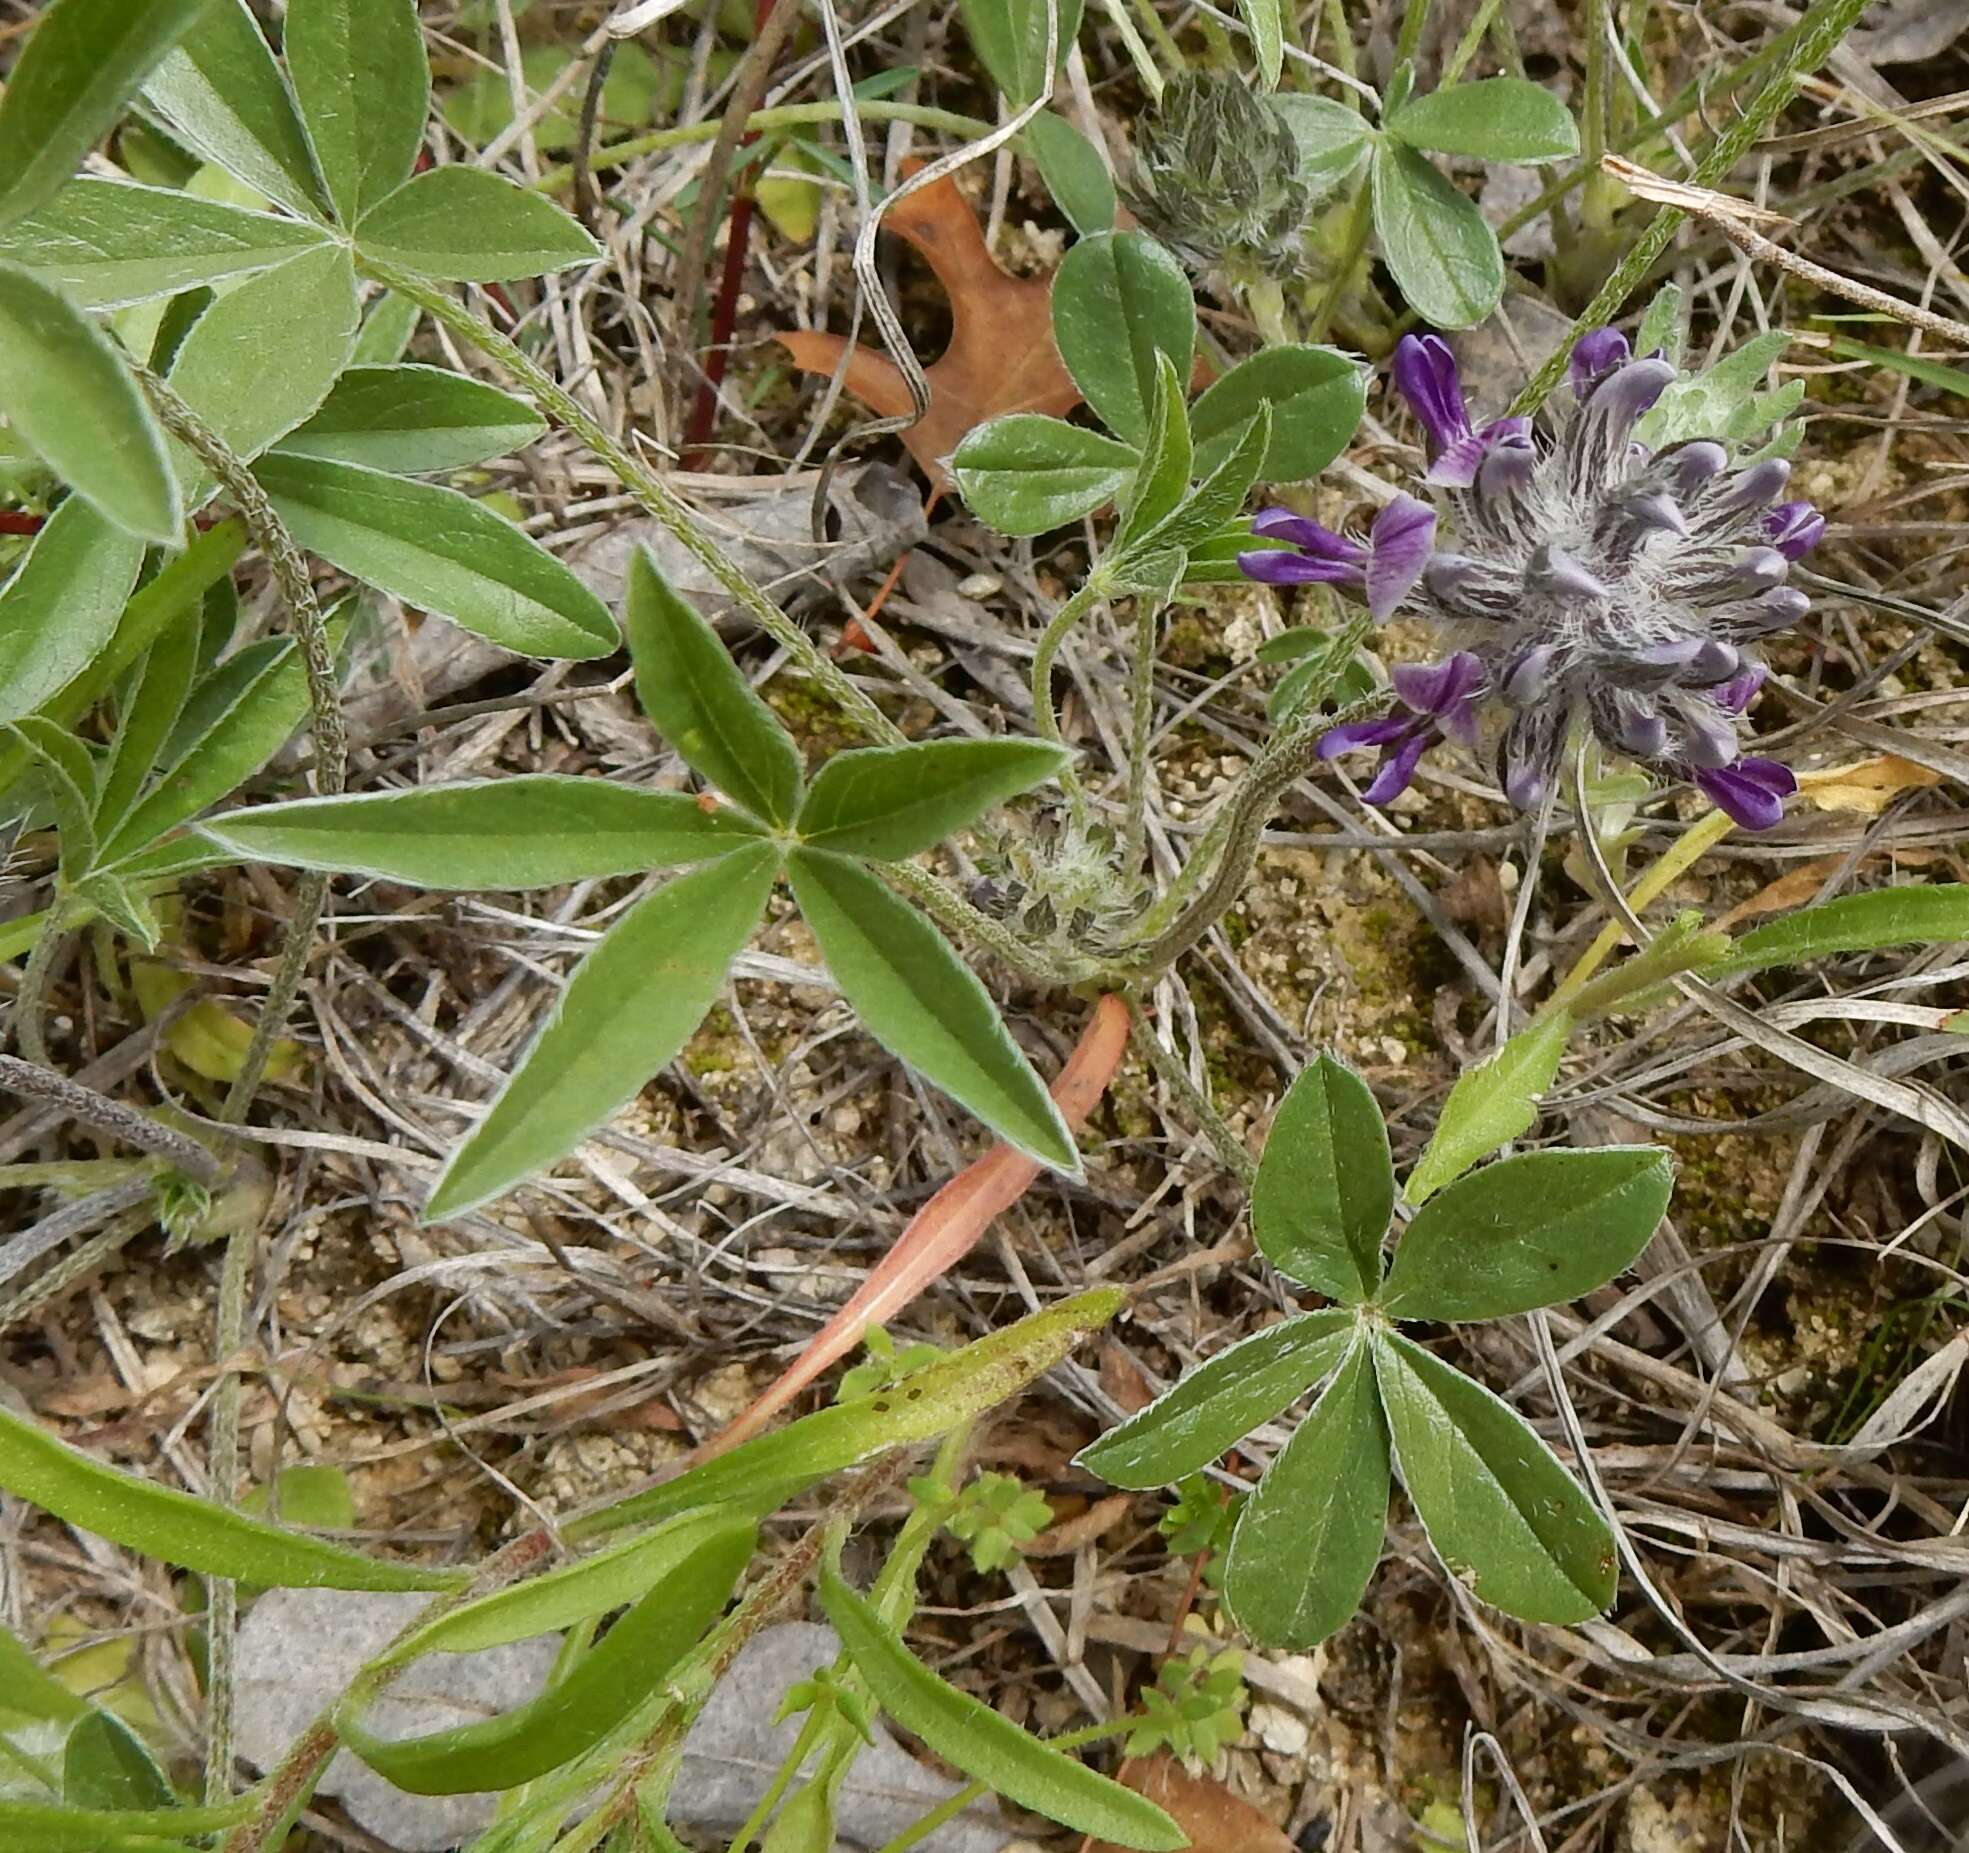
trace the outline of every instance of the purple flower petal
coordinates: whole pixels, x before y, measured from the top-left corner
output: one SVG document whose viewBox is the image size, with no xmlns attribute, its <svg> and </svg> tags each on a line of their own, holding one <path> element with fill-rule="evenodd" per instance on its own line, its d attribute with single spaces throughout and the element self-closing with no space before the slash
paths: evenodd
<svg viewBox="0 0 1969 1853">
<path fill-rule="evenodd" d="M 1385 619 L 1402 603 L 1419 579 L 1430 556 L 1437 523 L 1436 511 L 1409 495 L 1399 496 L 1377 515 L 1370 532 L 1370 551 L 1365 573 L 1365 594 L 1370 613 L 1377 621 Z"/>
<path fill-rule="evenodd" d="M 1424 753 L 1433 742 L 1431 734 L 1424 730 L 1417 730 L 1397 748 L 1385 756 L 1374 779 L 1362 793 L 1363 802 L 1379 807 L 1389 802 L 1407 788 Z"/>
<path fill-rule="evenodd" d="M 1583 400 L 1607 377 L 1631 358 L 1631 347 L 1625 335 L 1612 328 L 1603 328 L 1585 335 L 1575 346 L 1569 360 L 1569 377 L 1575 395 Z"/>
<path fill-rule="evenodd" d="M 1237 554 L 1237 564 L 1241 573 L 1251 580 L 1274 585 L 1321 584 L 1358 584 L 1361 575 L 1358 567 L 1331 561 L 1311 558 L 1301 553 L 1280 549 L 1258 549 Z"/>
<path fill-rule="evenodd" d="M 1782 819 L 1784 799 L 1796 792 L 1798 782 L 1788 768 L 1769 759 L 1745 758 L 1726 768 L 1696 771 L 1693 782 L 1740 826 L 1757 831 L 1771 828 Z"/>
<path fill-rule="evenodd" d="M 1709 690 L 1710 697 L 1726 713 L 1733 716 L 1742 716 L 1761 688 L 1768 674 L 1764 665 L 1751 665 L 1733 678 Z"/>
<path fill-rule="evenodd" d="M 1489 449 L 1480 437 L 1472 432 L 1452 439 L 1437 451 L 1422 480 L 1431 487 L 1466 488 L 1472 485 Z"/>
<path fill-rule="evenodd" d="M 1664 360 L 1645 359 L 1626 362 L 1592 393 L 1591 412 L 1605 421 L 1610 442 L 1624 440 L 1637 420 L 1650 409 L 1677 376 L 1676 370 Z"/>
<path fill-rule="evenodd" d="M 1465 706 L 1484 678 L 1483 665 L 1477 656 L 1467 651 L 1457 653 L 1437 665 L 1399 664 L 1390 673 L 1396 695 L 1414 713 L 1442 718 Z"/>
<path fill-rule="evenodd" d="M 1823 537 L 1826 525 L 1824 517 L 1808 501 L 1794 500 L 1779 504 L 1770 510 L 1765 519 L 1764 528 L 1772 546 L 1789 559 L 1795 561 L 1814 548 Z"/>
<path fill-rule="evenodd" d="M 1399 343 L 1392 361 L 1393 382 L 1425 430 L 1431 457 L 1437 457 L 1458 440 L 1473 435 L 1453 353 L 1439 335 L 1407 336 Z"/>
<path fill-rule="evenodd" d="M 1285 508 L 1273 507 L 1261 511 L 1252 519 L 1251 530 L 1256 537 L 1288 541 L 1316 558 L 1357 565 L 1363 564 L 1367 557 L 1367 548 L 1311 519 L 1300 516 Z"/>
<path fill-rule="evenodd" d="M 1347 753 L 1371 747 L 1384 747 L 1404 737 L 1415 728 L 1413 717 L 1407 714 L 1391 713 L 1386 715 L 1342 724 L 1327 731 L 1319 740 L 1316 750 L 1321 759 L 1330 760 Z"/>
<path fill-rule="evenodd" d="M 1530 486 L 1537 473 L 1538 453 L 1529 434 L 1507 433 L 1492 442 L 1478 472 L 1476 487 L 1480 496 L 1491 501 L 1516 499 Z"/>
<path fill-rule="evenodd" d="M 1666 454 L 1663 460 L 1679 490 L 1688 493 L 1719 474 L 1728 464 L 1728 454 L 1723 446 L 1710 440 L 1696 440 L 1677 447 Z"/>
<path fill-rule="evenodd" d="M 1501 692 L 1507 706 L 1518 708 L 1526 707 L 1546 690 L 1557 649 L 1552 644 L 1539 644 L 1527 651 L 1506 673 Z"/>
<path fill-rule="evenodd" d="M 1750 511 L 1774 502 L 1784 489 L 1791 473 L 1791 464 L 1784 458 L 1769 458 L 1740 473 L 1724 498 L 1722 506 L 1733 511 Z"/>
</svg>

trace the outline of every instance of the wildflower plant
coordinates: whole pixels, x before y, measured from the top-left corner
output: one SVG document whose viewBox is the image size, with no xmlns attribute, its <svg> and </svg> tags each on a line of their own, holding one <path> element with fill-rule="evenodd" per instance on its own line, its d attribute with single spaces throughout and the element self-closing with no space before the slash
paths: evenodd
<svg viewBox="0 0 1969 1853">
<path fill-rule="evenodd" d="M 1276 1116 L 1252 1193 L 1253 1231 L 1260 1251 L 1285 1278 L 1338 1304 L 1294 1315 L 1222 1351 L 1080 1454 L 1078 1462 L 1125 1489 L 1169 1485 L 1201 1471 L 1319 1384 L 1325 1387 L 1242 1507 L 1230 1544 L 1222 1593 L 1234 1620 L 1257 1642 L 1301 1650 L 1327 1637 L 1354 1615 L 1381 1552 L 1392 1469 L 1398 1473 L 1435 1552 L 1474 1597 L 1529 1621 L 1576 1622 L 1602 1611 L 1614 1596 L 1617 1568 L 1612 1534 L 1590 1497 L 1511 1407 L 1401 1330 L 1402 1325 L 1498 1319 L 1571 1300 L 1616 1276 L 1646 1247 L 1668 1206 L 1673 1172 L 1667 1154 L 1644 1146 L 1532 1153 L 1498 1160 L 1433 1194 L 1406 1225 L 1390 1265 L 1382 1249 L 1398 1200 L 1385 1127 L 1370 1090 L 1347 1066 L 1325 1054 L 1296 1078 Z"/>
<path fill-rule="evenodd" d="M 1662 354 L 1636 356 L 1616 329 L 1586 335 L 1572 353 L 1568 396 L 1542 428 L 1524 416 L 1472 426 L 1451 350 L 1439 336 L 1406 337 L 1394 355 L 1393 380 L 1423 430 L 1429 460 L 1421 495 L 1398 494 L 1357 539 L 1277 507 L 1254 518 L 1253 534 L 1282 546 L 1241 554 L 1242 571 L 1265 584 L 1330 584 L 1364 603 L 1374 621 L 1420 617 L 1454 647 L 1440 661 L 1393 670 L 1393 702 L 1384 714 L 1334 727 L 1320 747 L 1328 758 L 1375 748 L 1381 760 L 1364 797 L 1382 805 L 1406 789 L 1423 754 L 1446 738 L 1471 747 L 1487 735 L 1498 782 L 1514 806 L 1533 811 L 1554 791 L 1574 734 L 1588 734 L 1606 758 L 1630 758 L 1659 777 L 1688 780 L 1744 827 L 1773 826 L 1797 781 L 1783 764 L 1743 752 L 1740 721 L 1766 677 L 1760 647 L 1802 620 L 1810 600 L 1786 581 L 1791 565 L 1819 541 L 1825 522 L 1808 503 L 1784 498 L 1791 465 L 1777 454 L 1743 455 L 1716 439 L 1694 436 L 1652 450 L 1636 428 L 1678 378 Z"/>
</svg>

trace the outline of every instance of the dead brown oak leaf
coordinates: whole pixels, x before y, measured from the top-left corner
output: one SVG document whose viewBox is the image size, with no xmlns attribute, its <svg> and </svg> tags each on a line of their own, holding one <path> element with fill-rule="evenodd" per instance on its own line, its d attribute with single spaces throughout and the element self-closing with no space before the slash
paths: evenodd
<svg viewBox="0 0 1969 1853">
<path fill-rule="evenodd" d="M 974 425 L 1018 411 L 1064 416 L 1082 401 L 1053 341 L 1050 279 L 1014 277 L 1000 268 L 990 253 L 977 217 L 948 176 L 897 203 L 883 222 L 927 261 L 950 301 L 953 332 L 942 356 L 923 370 L 930 389 L 926 415 L 902 434 L 902 442 L 935 486 L 952 487 L 944 462 Z M 889 358 L 860 343 L 848 356 L 843 385 L 856 400 L 881 417 L 909 417 L 915 408 L 904 374 Z M 832 376 L 847 345 L 841 336 L 815 331 L 789 331 L 776 337 L 801 371 Z"/>
<path fill-rule="evenodd" d="M 1166 1811 L 1189 1837 L 1190 1846 L 1198 1853 L 1294 1853 L 1294 1843 L 1264 1814 L 1210 1775 L 1190 1773 L 1164 1753 L 1143 1761 L 1129 1761 L 1117 1773 L 1122 1783 Z M 1086 1853 L 1123 1853 L 1108 1842 L 1090 1845 Z"/>
</svg>

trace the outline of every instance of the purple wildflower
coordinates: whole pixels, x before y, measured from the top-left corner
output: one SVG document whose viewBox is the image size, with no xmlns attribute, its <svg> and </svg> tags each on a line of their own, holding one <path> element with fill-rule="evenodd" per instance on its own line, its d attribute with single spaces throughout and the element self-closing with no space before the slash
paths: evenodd
<svg viewBox="0 0 1969 1853">
<path fill-rule="evenodd" d="M 1748 829 L 1775 824 L 1796 780 L 1774 761 L 1742 757 L 1740 721 L 1766 674 L 1753 652 L 1765 637 L 1798 624 L 1810 601 L 1785 581 L 1793 563 L 1821 539 L 1825 521 L 1806 501 L 1782 501 L 1790 466 L 1778 458 L 1737 465 L 1724 444 L 1698 439 L 1652 454 L 1634 438 L 1635 426 L 1677 375 L 1660 356 L 1634 358 L 1623 335 L 1604 329 L 1581 339 L 1571 359 L 1572 403 L 1557 406 L 1548 432 L 1511 418 L 1473 429 L 1448 346 L 1437 336 L 1405 338 L 1393 359 L 1393 379 L 1425 430 L 1437 509 L 1403 496 L 1383 511 L 1363 543 L 1276 509 L 1258 517 L 1253 529 L 1297 549 L 1240 556 L 1248 576 L 1276 584 L 1327 583 L 1363 601 L 1377 620 L 1399 611 L 1436 621 L 1456 640 L 1458 653 L 1430 671 L 1395 671 L 1396 705 L 1384 716 L 1335 728 L 1320 745 L 1324 756 L 1377 746 L 1383 762 L 1366 796 L 1377 804 L 1404 788 L 1422 754 L 1446 735 L 1468 741 L 1480 710 L 1496 715 L 1496 776 L 1513 804 L 1532 808 L 1552 789 L 1574 725 L 1586 725 L 1603 748 L 1691 782 Z M 1439 545 L 1438 516 L 1455 541 Z"/>
</svg>

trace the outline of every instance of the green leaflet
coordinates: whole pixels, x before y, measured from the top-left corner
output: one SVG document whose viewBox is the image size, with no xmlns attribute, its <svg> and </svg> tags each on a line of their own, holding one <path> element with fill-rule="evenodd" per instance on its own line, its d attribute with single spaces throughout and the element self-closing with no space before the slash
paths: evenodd
<svg viewBox="0 0 1969 1853">
<path fill-rule="evenodd" d="M 198 16 L 206 0 L 150 0 L 135 6 L 128 0 L 59 0 L 45 9 L 12 68 L 0 106 L 0 225 L 7 225 L 42 206 L 63 188 L 90 150 L 111 126 L 149 70 Z"/>
<path fill-rule="evenodd" d="M 1606 1147 L 1588 1150 L 1539 1152 L 1507 1158 L 1460 1179 L 1429 1199 L 1404 1232 L 1379 1300 L 1383 1310 L 1397 1320 L 1451 1321 L 1499 1318 L 1571 1300 L 1614 1278 L 1638 1257 L 1662 1221 L 1672 1192 L 1673 1168 L 1668 1153 L 1649 1147 Z"/>
<path fill-rule="evenodd" d="M 272 453 L 259 461 L 255 472 L 297 542 L 350 574 L 427 611 L 434 612 L 515 653 L 583 659 L 610 654 L 619 642 L 615 622 L 595 594 L 567 568 L 510 522 L 454 490 L 344 463 Z"/>
<path fill-rule="evenodd" d="M 728 1542 L 738 1521 L 728 1509 L 712 1509 L 683 1515 L 541 1575 L 454 1607 L 407 1633 L 375 1665 L 398 1666 L 431 1652 L 467 1653 L 561 1629 L 635 1601 L 660 1584 L 704 1545 Z"/>
<path fill-rule="evenodd" d="M 1118 1486 L 1134 1490 L 1169 1484 L 1205 1469 L 1256 1428 L 1269 1421 L 1337 1367 L 1352 1343 L 1357 1324 L 1352 1313 L 1341 1308 L 1291 1316 L 1230 1346 L 1193 1369 L 1152 1402 L 1081 1451 L 1075 1462 Z"/>
<path fill-rule="evenodd" d="M 1010 1800 L 1080 1832 L 1132 1848 L 1177 1849 L 1190 1845 L 1187 1836 L 1160 1808 L 1033 1737 L 974 1698 L 947 1684 L 908 1653 L 897 1635 L 868 1602 L 850 1590 L 831 1566 L 822 1568 L 820 1601 L 846 1652 L 883 1710 L 940 1756 Z"/>
<path fill-rule="evenodd" d="M 974 822 L 992 806 L 1056 775 L 1069 759 L 1065 751 L 1046 742 L 1004 738 L 943 740 L 850 750 L 833 755 L 819 770 L 800 810 L 796 829 L 811 848 L 898 862 L 930 848 Z"/>
<path fill-rule="evenodd" d="M 1295 345 L 1264 348 L 1219 377 L 1189 408 L 1199 468 L 1213 470 L 1234 449 L 1262 405 L 1271 408 L 1271 441 L 1259 472 L 1265 480 L 1283 482 L 1315 477 L 1344 450 L 1359 423 L 1365 407 L 1366 372 L 1352 357 L 1325 347 Z"/>
<path fill-rule="evenodd" d="M 1238 0 L 1238 10 L 1250 33 L 1259 72 L 1268 88 L 1276 87 L 1281 76 L 1283 55 L 1283 25 L 1280 0 Z"/>
<path fill-rule="evenodd" d="M 1101 154 L 1068 119 L 1050 110 L 1041 112 L 1027 125 L 1023 139 L 1057 205 L 1078 234 L 1086 236 L 1111 230 L 1118 206 L 1115 186 Z"/>
<path fill-rule="evenodd" d="M 1120 517 L 1114 545 L 1125 552 L 1130 543 L 1151 531 L 1180 505 L 1190 488 L 1193 464 L 1193 443 L 1183 385 L 1166 353 L 1155 353 L 1157 373 L 1148 426 L 1142 446 L 1140 462 L 1131 480 L 1117 496 L 1117 511 Z"/>
<path fill-rule="evenodd" d="M 1369 1343 L 1356 1342 L 1327 1390 L 1272 1463 L 1240 1514 L 1225 1563 L 1225 1599 L 1240 1628 L 1269 1647 L 1305 1651 L 1333 1633 L 1354 1615 L 1379 1556 L 1385 1532 L 1390 1482 L 1389 1438 L 1378 1395 Z"/>
<path fill-rule="evenodd" d="M 74 735 L 39 716 L 30 716 L 10 725 L 13 735 L 28 749 L 40 767 L 42 789 L 54 812 L 59 836 L 60 870 L 63 882 L 72 885 L 88 872 L 95 859 L 97 846 L 93 824 L 97 778 L 91 752 Z"/>
<path fill-rule="evenodd" d="M 1009 1142 L 1055 1170 L 1078 1175 L 1079 1155 L 1059 1110 L 1008 1031 L 984 986 L 933 925 L 899 898 L 865 867 L 842 857 L 802 848 L 789 856 L 788 875 L 800 910 L 851 1007 L 876 1039 Z"/>
<path fill-rule="evenodd" d="M 489 172 L 454 164 L 416 176 L 367 211 L 354 229 L 359 252 L 384 264 L 398 265 L 435 279 L 459 281 L 502 281 L 535 275 L 594 260 L 602 251 L 576 220 L 541 196 Z"/>
<path fill-rule="evenodd" d="M 1386 134 L 1410 146 L 1497 162 L 1542 163 L 1567 159 L 1579 153 L 1579 133 L 1560 99 L 1542 86 L 1521 78 L 1499 77 L 1458 85 L 1410 100 L 1390 114 L 1385 124 Z"/>
<path fill-rule="evenodd" d="M 670 585 L 648 548 L 638 548 L 629 570 L 625 619 L 639 702 L 661 734 L 699 776 L 768 823 L 789 825 L 799 808 L 804 779 L 799 750 L 771 710 L 749 685 L 709 623 Z"/>
<path fill-rule="evenodd" d="M 173 544 L 180 538 L 182 507 L 166 461 L 163 437 L 121 352 L 107 335 L 48 283 L 15 264 L 0 262 L 0 409 L 14 432 L 87 502 L 119 528 L 141 540 Z"/>
<path fill-rule="evenodd" d="M 544 430 L 544 422 L 525 402 L 481 382 L 437 367 L 406 364 L 351 366 L 342 372 L 318 412 L 278 441 L 282 451 L 411 475 L 456 470 L 522 449 Z"/>
<path fill-rule="evenodd" d="M 1016 110 L 1051 90 L 1055 73 L 1046 63 L 1048 0 L 959 0 L 967 38 L 994 81 Z M 1056 0 L 1056 67 L 1072 50 L 1082 16 L 1082 0 Z"/>
<path fill-rule="evenodd" d="M 1969 884 L 1921 884 L 1839 897 L 1798 911 L 1748 931 L 1736 939 L 1729 955 L 1704 973 L 1714 981 L 1840 953 L 1874 950 L 1898 945 L 1948 943 L 1969 940 Z"/>
<path fill-rule="evenodd" d="M 629 908 L 576 968 L 553 1015 L 437 1180 L 423 1214 L 429 1222 L 456 1215 L 502 1193 L 558 1159 L 634 1097 L 683 1047 L 722 988 L 728 966 L 756 927 L 779 871 L 774 847 L 758 842 L 673 881 Z"/>
<path fill-rule="evenodd" d="M 298 646 L 292 639 L 269 639 L 267 648 L 238 653 L 191 693 L 166 744 L 158 782 L 132 808 L 102 851 L 105 866 L 122 862 L 224 798 L 267 763 L 301 723 L 308 711 L 307 670 Z M 330 616 L 331 634 L 339 641 L 348 618 L 347 601 Z"/>
<path fill-rule="evenodd" d="M 752 1520 L 738 1515 L 710 1514 L 669 1529 L 668 1548 L 652 1587 L 553 1687 L 528 1704 L 479 1724 L 405 1740 L 378 1739 L 345 1711 L 337 1716 L 337 1728 L 352 1750 L 391 1782 L 416 1794 L 443 1794 L 512 1789 L 569 1761 L 597 1743 L 651 1694 L 721 1613 L 752 1555 L 758 1533 Z"/>
<path fill-rule="evenodd" d="M 1296 1077 L 1272 1125 L 1252 1195 L 1253 1228 L 1259 1248 L 1281 1273 L 1346 1303 L 1372 1300 L 1380 1284 L 1382 1243 L 1393 1213 L 1394 1179 L 1385 1127 L 1373 1096 L 1357 1075 L 1331 1055 L 1323 1054 Z"/>
<path fill-rule="evenodd" d="M 707 812 L 689 795 L 628 787 L 597 778 L 544 774 L 450 783 L 408 790 L 305 799 L 234 813 L 203 827 L 201 834 L 249 858 L 295 866 L 372 875 L 441 890 L 521 889 L 619 875 L 709 860 L 758 839 L 756 828 L 728 808 Z"/>
<path fill-rule="evenodd" d="M 1147 235 L 1131 231 L 1106 233 L 1081 240 L 1070 249 L 1055 278 L 1052 298 L 1055 336 L 1061 358 L 1091 406 L 1113 433 L 1135 446 L 1144 442 L 1155 388 L 1157 352 L 1167 356 L 1186 385 L 1190 376 L 1195 337 L 1195 310 L 1188 280 L 1174 257 Z"/>
<path fill-rule="evenodd" d="M 61 1519 L 165 1563 L 271 1587 L 321 1587 L 382 1590 L 448 1590 L 463 1585 L 470 1573 L 389 1563 L 254 1519 L 106 1465 L 64 1443 L 33 1422 L 0 1407 L 0 1486 Z"/>
<path fill-rule="evenodd" d="M 119 307 L 265 270 L 323 244 L 328 234 L 311 224 L 202 198 L 183 191 L 85 175 L 73 181 L 49 204 L 0 233 L 0 254 L 65 291 L 72 301 L 85 308 Z"/>
<path fill-rule="evenodd" d="M 1386 140 L 1375 149 L 1371 172 L 1373 220 L 1380 248 L 1408 304 L 1434 326 L 1453 329 L 1475 325 L 1493 312 L 1502 296 L 1505 270 L 1496 238 L 1474 204 L 1414 148 Z"/>
<path fill-rule="evenodd" d="M 144 557 L 143 544 L 117 530 L 81 498 L 71 498 L 57 509 L 34 540 L 26 556 L 0 592 L 0 720 L 15 719 L 38 708 L 82 672 L 115 631 Z"/>
<path fill-rule="evenodd" d="M 1020 413 L 990 420 L 967 433 L 952 457 L 952 472 L 971 511 L 1001 532 L 1016 536 L 1036 535 L 1070 522 L 1116 498 L 1133 477 L 1139 460 L 1133 447 L 1104 435 L 1042 414 Z"/>
<path fill-rule="evenodd" d="M 1561 1624 L 1584 1620 L 1606 1609 L 1617 1588 L 1617 1559 L 1611 1534 L 1587 1495 L 1519 1416 L 1489 1391 L 1399 1335 L 1386 1334 L 1375 1341 L 1376 1374 L 1404 1486 L 1439 1558 L 1477 1597 L 1525 1620 Z"/>
<path fill-rule="evenodd" d="M 1068 1354 L 1081 1338 L 1107 1324 L 1124 1301 L 1121 1289 L 1105 1288 L 1081 1294 L 977 1340 L 913 1374 L 903 1383 L 854 1401 L 821 1409 L 778 1430 L 753 1438 L 670 1481 L 565 1522 L 562 1534 L 572 1543 L 708 1505 L 727 1505 L 763 1514 L 817 1481 L 894 1449 L 931 1439 L 1011 1398 Z"/>
<path fill-rule="evenodd" d="M 349 359 L 361 320 L 353 270 L 347 249 L 327 244 L 240 282 L 201 314 L 173 358 L 169 383 L 242 460 L 249 461 L 318 411 Z M 181 447 L 173 446 L 181 481 L 190 486 L 204 478 L 204 468 Z"/>
<path fill-rule="evenodd" d="M 323 217 L 325 201 L 306 137 L 285 80 L 245 0 L 211 0 L 176 46 L 156 65 L 143 93 L 177 138 L 261 194 L 306 217 Z"/>
<path fill-rule="evenodd" d="M 1537 1103 L 1555 1079 L 1573 1028 L 1573 1017 L 1563 1009 L 1552 1009 L 1512 1037 L 1498 1053 L 1458 1075 L 1427 1148 L 1411 1173 L 1403 1192 L 1409 1203 L 1420 1204 L 1476 1162 L 1526 1132 L 1537 1119 Z"/>
<path fill-rule="evenodd" d="M 349 225 L 410 177 L 419 150 L 429 103 L 429 72 L 415 0 L 292 0 L 286 12 L 283 46 L 290 78 L 316 162 L 340 220 Z"/>
<path fill-rule="evenodd" d="M 169 630 L 154 643 L 128 686 L 97 801 L 95 824 L 99 838 L 111 838 L 135 802 L 179 717 L 197 671 L 199 638 L 194 626 L 184 623 Z"/>
</svg>

